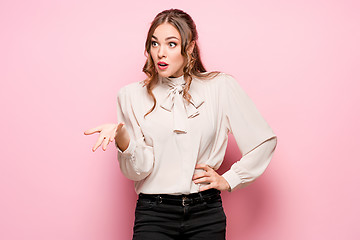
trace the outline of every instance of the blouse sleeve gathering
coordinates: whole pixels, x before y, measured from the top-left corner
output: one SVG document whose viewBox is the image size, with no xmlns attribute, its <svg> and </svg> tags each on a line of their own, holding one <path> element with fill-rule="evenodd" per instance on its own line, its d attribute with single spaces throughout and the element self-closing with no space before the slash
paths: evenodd
<svg viewBox="0 0 360 240">
<path fill-rule="evenodd" d="M 242 156 L 240 160 L 234 163 L 229 170 L 222 175 L 230 185 L 231 191 L 235 189 L 244 187 L 252 182 L 262 174 L 268 165 L 271 159 L 277 143 L 277 138 L 270 127 L 261 115 L 252 101 L 242 89 L 236 80 L 229 75 L 224 74 L 224 78 L 221 82 L 221 94 L 224 122 L 229 133 L 233 134 Z"/>
<path fill-rule="evenodd" d="M 117 101 L 117 109 L 118 123 L 123 122 L 130 136 L 130 141 L 129 145 L 125 151 L 121 151 L 117 146 L 118 152 L 118 159 L 121 171 L 128 178 L 135 181 L 139 181 L 145 178 L 150 174 L 153 169 L 154 159 L 153 151 L 153 147 L 146 144 L 144 138 L 143 134 L 136 118 L 133 107 L 131 103 L 131 95 L 127 92 L 127 88 L 125 87 L 118 92 Z"/>
</svg>

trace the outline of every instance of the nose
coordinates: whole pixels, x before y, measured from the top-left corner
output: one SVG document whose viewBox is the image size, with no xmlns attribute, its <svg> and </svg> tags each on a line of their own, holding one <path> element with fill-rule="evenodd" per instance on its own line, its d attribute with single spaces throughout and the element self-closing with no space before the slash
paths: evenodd
<svg viewBox="0 0 360 240">
<path fill-rule="evenodd" d="M 166 57 L 166 50 L 164 46 L 159 46 L 158 51 L 158 58 L 160 59 L 164 57 Z"/>
</svg>

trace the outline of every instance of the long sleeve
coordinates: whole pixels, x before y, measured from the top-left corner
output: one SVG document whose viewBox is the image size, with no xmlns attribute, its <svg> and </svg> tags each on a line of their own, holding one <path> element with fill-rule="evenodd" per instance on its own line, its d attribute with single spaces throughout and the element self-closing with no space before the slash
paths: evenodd
<svg viewBox="0 0 360 240">
<path fill-rule="evenodd" d="M 196 164 L 206 164 L 217 170 L 223 162 L 228 141 L 228 133 L 233 134 L 242 156 L 223 175 L 229 184 L 232 190 L 243 187 L 257 179 L 264 172 L 272 157 L 277 141 L 276 136 L 259 112 L 253 102 L 241 88 L 235 79 L 228 74 L 220 73 L 213 78 L 203 79 L 193 77 L 189 91 L 192 98 L 191 105 L 184 104 L 186 114 L 179 118 L 175 118 L 175 109 L 183 105 L 172 103 L 173 96 L 168 94 L 173 88 L 172 83 L 177 86 L 185 83 L 184 75 L 177 78 L 164 78 L 159 76 L 158 82 L 152 90 L 157 103 L 153 111 L 145 117 L 144 116 L 151 108 L 154 103 L 142 81 L 132 83 L 120 89 L 117 98 L 118 123 L 123 122 L 130 136 L 130 143 L 126 150 L 122 151 L 118 148 L 118 159 L 121 171 L 128 178 L 134 181 L 136 193 L 155 194 L 186 194 L 198 192 L 200 188 L 192 180 Z M 176 120 L 184 121 L 185 132 L 180 132 Z"/>
<path fill-rule="evenodd" d="M 261 115 L 252 101 L 242 89 L 235 79 L 229 75 L 225 75 L 223 87 L 221 92 L 223 113 L 227 130 L 234 135 L 236 141 L 242 156 L 240 160 L 234 163 L 231 167 L 223 176 L 228 182 L 232 191 L 235 189 L 244 187 L 252 182 L 264 172 L 271 159 L 277 143 L 277 138 L 270 127 Z"/>
<path fill-rule="evenodd" d="M 153 147 L 146 143 L 141 129 L 134 113 L 135 109 L 133 108 L 132 101 L 137 97 L 132 95 L 137 93 L 131 94 L 127 92 L 127 87 L 123 87 L 118 93 L 117 100 L 117 107 L 118 123 L 123 122 L 125 123 L 125 126 L 130 136 L 130 142 L 128 148 L 122 152 L 117 146 L 118 152 L 118 159 L 121 170 L 125 176 L 131 180 L 139 181 L 145 178 L 150 174 L 153 169 L 154 161 Z"/>
<path fill-rule="evenodd" d="M 275 137 L 268 140 L 260 145 L 250 152 L 244 155 L 240 160 L 236 162 L 232 165 L 230 170 L 223 174 L 223 176 L 229 184 L 232 191 L 238 188 L 243 188 L 251 183 L 263 173 L 267 167 L 273 155 L 277 142 L 277 138 Z"/>
</svg>

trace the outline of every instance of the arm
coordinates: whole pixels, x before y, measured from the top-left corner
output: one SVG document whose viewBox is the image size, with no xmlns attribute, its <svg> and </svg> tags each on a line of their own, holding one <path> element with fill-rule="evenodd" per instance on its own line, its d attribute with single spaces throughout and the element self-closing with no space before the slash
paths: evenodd
<svg viewBox="0 0 360 240">
<path fill-rule="evenodd" d="M 152 171 L 154 162 L 153 147 L 145 143 L 144 136 L 139 125 L 136 117 L 134 112 L 135 112 L 131 103 L 131 95 L 127 91 L 126 87 L 120 90 L 117 97 L 117 105 L 118 123 L 124 123 L 124 127 L 125 132 L 129 134 L 129 141 L 121 144 L 116 140 L 116 144 L 118 151 L 118 159 L 121 170 L 126 177 L 130 179 L 135 181 L 139 181 L 147 177 Z M 120 132 L 117 134 L 121 134 Z"/>
<path fill-rule="evenodd" d="M 277 142 L 277 138 L 275 136 L 261 144 L 257 147 L 248 153 L 243 156 L 239 161 L 235 162 L 227 172 L 222 175 L 228 183 L 230 187 L 229 191 L 232 191 L 238 188 L 242 188 L 250 184 L 264 172 L 270 161 L 276 147 Z"/>
<path fill-rule="evenodd" d="M 230 190 L 244 187 L 254 181 L 265 171 L 271 159 L 277 143 L 277 138 L 270 127 L 260 113 L 253 102 L 242 89 L 235 79 L 228 75 L 226 75 L 224 81 L 224 87 L 222 92 L 222 96 L 224 100 L 224 117 L 226 120 L 226 127 L 229 132 L 233 134 L 242 155 L 241 159 L 232 165 L 232 168 L 222 175 L 230 185 Z"/>
<path fill-rule="evenodd" d="M 223 74 L 220 80 L 219 103 L 220 103 L 219 114 L 223 114 L 224 126 L 226 131 L 233 134 L 243 157 L 238 161 L 232 165 L 231 169 L 221 176 L 213 169 L 206 165 L 202 164 L 197 165 L 195 169 L 202 169 L 202 172 L 194 174 L 193 179 L 195 183 L 210 183 L 200 188 L 200 191 L 206 190 L 212 188 L 231 191 L 245 186 L 252 182 L 262 174 L 268 165 L 277 143 L 277 138 L 269 126 L 260 114 L 254 104 L 236 81 L 231 76 Z"/>
</svg>

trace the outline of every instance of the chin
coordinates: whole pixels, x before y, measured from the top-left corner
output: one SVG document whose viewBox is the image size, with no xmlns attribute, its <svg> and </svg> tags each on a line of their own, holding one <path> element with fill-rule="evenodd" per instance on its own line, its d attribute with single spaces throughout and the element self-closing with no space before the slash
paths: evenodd
<svg viewBox="0 0 360 240">
<path fill-rule="evenodd" d="M 158 74 L 159 76 L 167 78 L 168 77 L 172 76 L 172 74 L 162 72 L 158 72 Z"/>
</svg>

